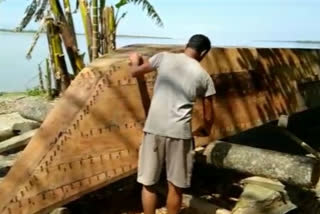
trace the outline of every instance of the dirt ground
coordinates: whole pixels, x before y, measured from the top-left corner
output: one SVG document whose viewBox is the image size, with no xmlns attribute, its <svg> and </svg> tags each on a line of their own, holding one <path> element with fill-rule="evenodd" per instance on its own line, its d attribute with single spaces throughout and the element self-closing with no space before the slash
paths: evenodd
<svg viewBox="0 0 320 214">
<path fill-rule="evenodd" d="M 140 197 L 141 185 L 136 182 L 136 175 L 134 175 L 95 192 L 87 195 L 67 205 L 67 208 L 70 209 L 71 213 L 84 214 L 94 213 L 97 214 L 138 214 L 143 213 Z M 185 190 L 185 193 L 201 198 L 206 198 L 208 202 L 219 206 L 226 209 L 231 210 L 242 191 L 241 187 L 237 185 L 238 182 L 243 176 L 227 170 L 211 170 L 209 167 L 196 164 L 194 171 L 194 176 L 192 182 L 192 188 Z M 167 214 L 165 206 L 165 197 L 163 193 L 157 195 L 159 196 L 157 214 Z M 165 189 L 166 185 L 165 181 L 166 181 L 164 174 L 161 179 L 162 182 L 155 188 L 160 189 Z M 194 213 L 190 208 L 183 206 L 180 214 L 189 214 Z"/>
</svg>

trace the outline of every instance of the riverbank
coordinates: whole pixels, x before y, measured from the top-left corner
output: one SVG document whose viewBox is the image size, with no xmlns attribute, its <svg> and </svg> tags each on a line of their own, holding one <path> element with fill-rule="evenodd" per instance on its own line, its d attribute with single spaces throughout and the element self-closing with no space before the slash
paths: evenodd
<svg viewBox="0 0 320 214">
<path fill-rule="evenodd" d="M 26 93 L 28 92 L 0 92 L 0 115 L 3 114 L 8 114 L 16 112 L 20 112 L 27 107 L 37 109 L 39 109 L 40 104 L 43 108 L 44 105 L 53 106 L 56 100 L 50 101 L 43 95 L 35 96 L 31 96 Z"/>
</svg>

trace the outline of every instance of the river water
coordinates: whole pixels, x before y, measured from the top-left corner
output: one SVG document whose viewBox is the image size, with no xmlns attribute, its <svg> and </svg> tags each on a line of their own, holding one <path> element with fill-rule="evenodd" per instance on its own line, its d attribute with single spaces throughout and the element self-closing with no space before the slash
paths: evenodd
<svg viewBox="0 0 320 214">
<path fill-rule="evenodd" d="M 28 33 L 0 32 L 0 91 L 23 91 L 38 85 L 38 65 L 40 62 L 44 71 L 44 61 L 48 54 L 48 50 L 46 36 L 42 34 L 32 54 L 32 57 L 29 61 L 25 56 L 33 40 L 33 33 Z M 320 49 L 320 44 L 315 44 L 307 43 L 307 44 L 287 42 L 255 42 L 233 41 L 215 41 L 215 45 L 220 47 L 225 46 L 235 46 L 258 47 L 280 47 L 303 48 L 315 48 Z M 143 38 L 119 37 L 116 44 L 120 47 L 131 44 L 184 44 L 186 40 L 180 39 L 157 39 Z M 85 37 L 82 35 L 78 35 L 78 40 L 79 48 L 81 53 L 86 52 L 86 46 Z M 87 57 L 85 59 L 88 63 Z"/>
</svg>

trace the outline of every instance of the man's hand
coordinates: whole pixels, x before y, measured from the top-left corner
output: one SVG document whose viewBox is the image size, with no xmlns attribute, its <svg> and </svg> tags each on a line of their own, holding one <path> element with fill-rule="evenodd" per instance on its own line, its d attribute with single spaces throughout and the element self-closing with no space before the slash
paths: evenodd
<svg viewBox="0 0 320 214">
<path fill-rule="evenodd" d="M 212 101 L 212 96 L 208 97 L 203 98 L 203 120 L 203 125 L 197 128 L 193 133 L 194 136 L 204 137 L 210 135 L 213 124 L 214 114 L 213 116 Z"/>
<path fill-rule="evenodd" d="M 153 69 L 147 59 L 144 59 L 139 53 L 135 52 L 134 52 L 130 54 L 129 57 L 130 72 L 132 77 L 138 77 L 147 73 L 151 72 Z"/>
<path fill-rule="evenodd" d="M 130 62 L 131 66 L 137 66 L 141 63 L 142 59 L 142 56 L 136 52 L 134 52 L 130 54 L 129 57 Z"/>
</svg>

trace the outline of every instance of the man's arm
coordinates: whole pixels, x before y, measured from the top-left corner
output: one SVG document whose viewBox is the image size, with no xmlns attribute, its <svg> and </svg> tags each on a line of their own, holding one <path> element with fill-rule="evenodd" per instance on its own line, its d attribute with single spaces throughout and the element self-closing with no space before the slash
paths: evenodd
<svg viewBox="0 0 320 214">
<path fill-rule="evenodd" d="M 214 96 L 211 96 L 203 98 L 203 109 L 204 123 L 204 127 L 205 131 L 208 136 L 210 135 L 211 130 L 214 120 L 213 108 L 212 103 L 212 97 Z"/>
<path fill-rule="evenodd" d="M 203 137 L 207 137 L 210 135 L 211 131 L 214 121 L 214 115 L 212 105 L 212 97 L 214 96 L 208 96 L 210 97 L 206 97 L 202 98 L 203 114 L 203 119 L 204 123 L 199 127 L 194 130 L 192 134 L 193 134 L 193 136 Z"/>
<path fill-rule="evenodd" d="M 130 72 L 132 76 L 133 77 L 137 77 L 145 74 L 150 72 L 154 70 L 154 68 L 153 68 L 148 60 L 149 59 L 144 58 L 140 55 L 137 53 L 133 53 L 129 56 L 130 64 Z"/>
<path fill-rule="evenodd" d="M 196 136 L 208 136 L 210 135 L 214 120 L 214 117 L 212 101 L 213 97 L 216 92 L 215 89 L 214 84 L 209 74 L 205 73 L 203 74 L 206 74 L 201 77 L 203 77 L 200 82 L 201 86 L 200 84 L 198 95 L 200 97 L 202 97 L 203 121 L 205 122 L 201 125 L 202 126 L 198 128 L 192 133 Z"/>
</svg>

